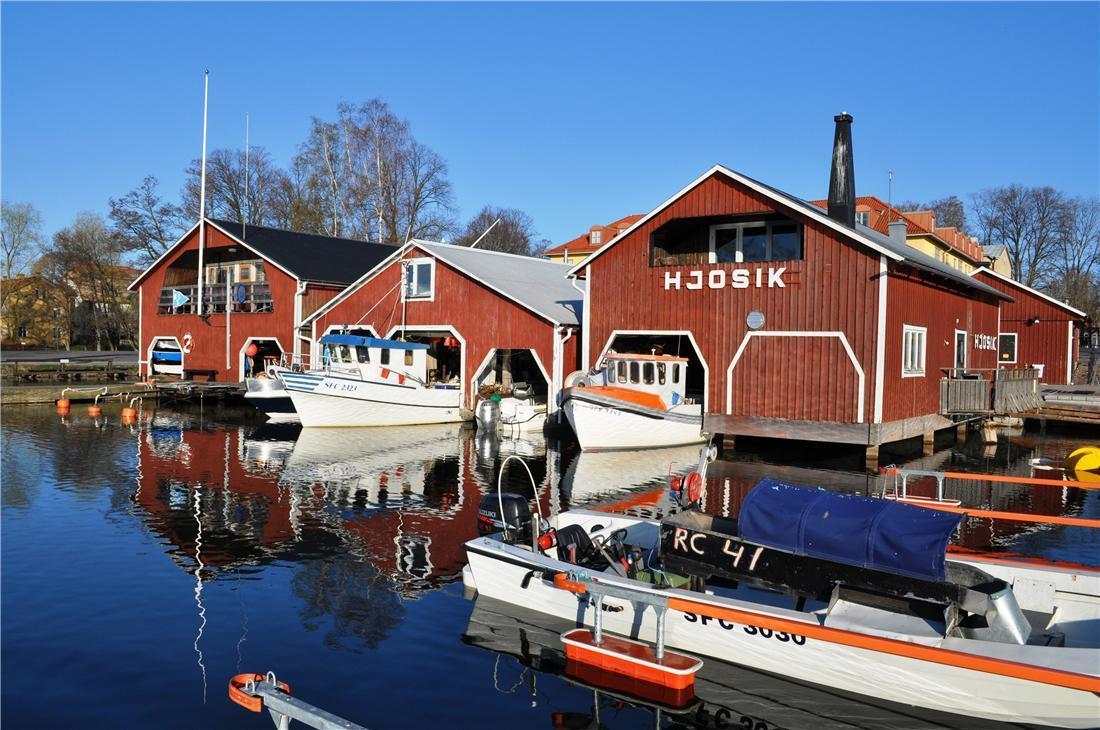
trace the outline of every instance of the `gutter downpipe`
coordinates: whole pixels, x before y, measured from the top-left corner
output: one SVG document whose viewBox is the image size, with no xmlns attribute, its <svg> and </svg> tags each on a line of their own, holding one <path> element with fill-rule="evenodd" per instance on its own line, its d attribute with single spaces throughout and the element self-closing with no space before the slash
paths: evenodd
<svg viewBox="0 0 1100 730">
<path fill-rule="evenodd" d="M 554 385 L 555 391 L 554 395 L 555 415 L 557 423 L 561 423 L 560 395 L 564 384 L 564 347 L 566 343 L 573 335 L 573 328 L 562 325 L 558 335 L 564 333 L 564 337 L 561 338 L 555 337 L 555 353 L 554 376 L 555 381 Z"/>
<path fill-rule="evenodd" d="M 589 349 L 589 338 L 590 334 L 587 326 L 588 322 L 589 304 L 588 299 L 588 284 L 587 275 L 589 267 L 585 267 L 586 283 L 583 289 L 578 285 L 578 278 L 574 275 L 570 276 L 571 284 L 578 292 L 582 294 L 582 314 L 581 318 L 582 326 L 581 338 L 582 344 L 582 356 L 581 369 L 585 370 L 589 367 L 588 363 Z"/>
<path fill-rule="evenodd" d="M 296 285 L 294 311 L 293 355 L 292 365 L 294 361 L 300 361 L 300 355 L 301 351 L 300 344 L 301 337 L 300 332 L 302 317 L 302 300 L 308 286 L 307 281 L 298 280 Z"/>
</svg>

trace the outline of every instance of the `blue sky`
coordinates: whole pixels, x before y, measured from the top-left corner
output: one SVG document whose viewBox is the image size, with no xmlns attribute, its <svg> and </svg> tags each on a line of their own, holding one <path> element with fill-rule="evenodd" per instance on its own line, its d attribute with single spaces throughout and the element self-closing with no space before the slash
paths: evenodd
<svg viewBox="0 0 1100 730">
<path fill-rule="evenodd" d="M 281 165 L 288 162 L 314 116 L 332 118 L 337 102 L 380 97 L 411 123 L 415 135 L 446 158 L 463 220 L 487 203 L 524 209 L 532 215 L 541 234 L 557 243 L 624 214 L 648 211 L 717 161 L 802 197 L 825 196 L 834 113 L 853 113 L 857 192 L 885 197 L 887 170 L 895 171 L 894 200 L 934 198 L 1012 182 L 1052 185 L 1074 194 L 1098 195 L 1100 180 L 1100 4 L 1068 4 L 515 4 L 6 4 L 2 6 L 2 182 L 4 199 L 36 204 L 50 234 L 82 210 L 107 211 L 107 197 L 121 195 L 152 173 L 174 199 L 183 183 L 183 169 L 201 150 L 202 69 L 211 69 L 209 147 L 243 146 L 245 112 L 250 112 L 252 144 L 264 145 Z"/>
</svg>

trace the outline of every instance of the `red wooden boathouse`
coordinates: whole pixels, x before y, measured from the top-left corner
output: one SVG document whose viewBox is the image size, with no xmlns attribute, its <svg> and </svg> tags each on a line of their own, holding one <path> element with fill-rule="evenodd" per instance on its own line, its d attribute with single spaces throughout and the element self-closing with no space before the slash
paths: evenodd
<svg viewBox="0 0 1100 730">
<path fill-rule="evenodd" d="M 317 342 L 325 333 L 338 332 L 420 341 L 429 345 L 429 366 L 437 380 L 454 382 L 463 390 L 462 406 L 473 410 L 481 386 L 526 381 L 537 396 L 545 397 L 550 413 L 555 412 L 563 378 L 577 367 L 582 294 L 565 276 L 569 266 L 540 259 L 452 245 L 415 240 L 402 247 L 305 320 L 314 343 L 313 359 L 320 357 Z"/>
<path fill-rule="evenodd" d="M 886 235 L 856 223 L 850 128 L 851 116 L 839 115 L 837 121 L 828 210 L 717 164 L 570 270 L 570 276 L 587 280 L 583 327 L 582 368 L 596 366 L 608 350 L 680 352 L 694 359 L 694 396 L 704 402 L 705 428 L 713 433 L 827 441 L 873 446 L 933 432 L 954 424 L 940 413 L 940 378 L 947 373 L 997 367 L 998 303 L 1011 297 L 907 245 L 903 228 Z"/>
<path fill-rule="evenodd" d="M 1067 304 L 983 266 L 973 273 L 975 278 L 1012 297 L 1014 301 L 1002 303 L 1000 310 L 998 362 L 1005 367 L 1034 367 L 1040 371 L 1040 378 L 1044 383 L 1059 384 L 1072 384 L 1074 364 L 1077 360 L 1079 338 L 1077 328 L 1083 328 L 1087 314 Z"/>
<path fill-rule="evenodd" d="M 138 292 L 139 326 L 139 361 L 142 374 L 167 373 L 184 377 L 202 375 L 213 381 L 239 382 L 245 377 L 247 347 L 255 343 L 260 351 L 253 363 L 262 366 L 262 358 L 288 353 L 297 356 L 309 347 L 297 331 L 302 319 L 335 296 L 354 279 L 392 253 L 395 247 L 210 219 L 204 224 L 203 281 L 199 287 L 200 255 L 200 226 L 198 222 L 138 277 L 129 288 Z"/>
</svg>

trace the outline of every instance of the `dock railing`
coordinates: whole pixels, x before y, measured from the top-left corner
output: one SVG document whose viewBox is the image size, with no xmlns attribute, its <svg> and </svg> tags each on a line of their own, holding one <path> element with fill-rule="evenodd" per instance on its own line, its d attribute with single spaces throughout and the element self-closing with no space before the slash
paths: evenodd
<svg viewBox="0 0 1100 730">
<path fill-rule="evenodd" d="M 945 415 L 970 415 L 1023 413 L 1040 407 L 1043 402 L 1039 386 L 1039 371 L 1034 368 L 1003 368 L 969 369 L 943 368 L 945 374 L 940 383 L 940 414 Z"/>
</svg>

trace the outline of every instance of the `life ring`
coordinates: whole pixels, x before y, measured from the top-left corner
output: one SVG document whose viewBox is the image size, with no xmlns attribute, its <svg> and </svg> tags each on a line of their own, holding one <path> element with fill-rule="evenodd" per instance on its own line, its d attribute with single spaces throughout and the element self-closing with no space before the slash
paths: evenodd
<svg viewBox="0 0 1100 730">
<path fill-rule="evenodd" d="M 564 385 L 565 388 L 584 387 L 588 384 L 587 380 L 588 376 L 585 371 L 578 370 L 570 374 L 565 378 Z"/>
<path fill-rule="evenodd" d="M 703 486 L 703 479 L 701 473 L 694 471 L 687 475 L 684 484 L 688 495 L 689 503 L 693 503 L 697 502 L 701 499 Z"/>
</svg>

